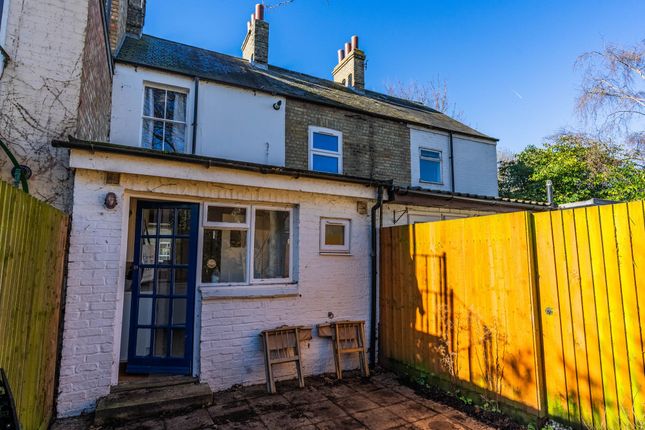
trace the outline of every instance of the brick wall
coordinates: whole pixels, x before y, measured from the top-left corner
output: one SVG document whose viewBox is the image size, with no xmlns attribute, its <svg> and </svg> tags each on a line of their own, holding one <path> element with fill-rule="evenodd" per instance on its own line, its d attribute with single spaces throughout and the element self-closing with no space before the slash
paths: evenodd
<svg viewBox="0 0 645 430">
<path fill-rule="evenodd" d="M 111 383 L 115 381 L 123 305 L 119 282 L 123 275 L 122 242 L 128 215 L 125 209 L 125 192 L 144 193 L 150 197 L 213 199 L 287 204 L 297 206 L 297 230 L 298 292 L 300 296 L 284 298 L 242 299 L 205 299 L 201 305 L 200 377 L 214 389 L 223 389 L 235 384 L 261 383 L 264 379 L 264 374 L 259 331 L 285 324 L 312 324 L 328 321 L 328 312 L 333 312 L 336 319 L 362 319 L 369 322 L 370 287 L 369 254 L 370 218 L 358 213 L 354 198 L 266 188 L 250 187 L 147 176 L 122 174 L 120 186 L 105 185 L 103 172 L 76 169 L 74 185 L 74 203 L 69 258 L 69 268 L 57 413 L 61 416 L 74 415 L 94 408 L 97 399 L 108 393 Z M 351 219 L 352 256 L 323 256 L 319 254 L 319 224 L 321 215 Z M 307 374 L 333 371 L 333 358 L 328 339 L 315 338 L 307 345 L 303 345 L 303 360 Z M 114 210 L 105 210 L 101 201 L 109 190 L 117 193 L 119 204 Z M 271 176 L 261 176 L 267 187 L 271 186 Z M 280 371 L 292 374 L 293 370 L 285 365 Z M 356 367 L 357 361 L 349 361 L 347 366 Z"/>
<path fill-rule="evenodd" d="M 68 160 L 67 150 L 51 148 L 51 140 L 73 134 L 76 128 L 85 31 L 88 15 L 88 0 L 82 0 L 13 0 L 8 3 L 7 38 L 4 47 L 11 57 L 0 81 L 0 136 L 9 146 L 21 163 L 30 167 L 34 173 L 30 182 L 31 194 L 67 211 L 71 201 L 71 175 L 67 168 Z M 10 169 L 6 157 L 0 155 L 0 178 L 10 181 Z"/>
<path fill-rule="evenodd" d="M 112 74 L 105 31 L 103 21 L 102 2 L 98 0 L 89 0 L 88 19 L 82 68 L 78 115 L 77 138 L 102 141 L 107 141 L 109 133 L 111 112 Z"/>
<path fill-rule="evenodd" d="M 341 131 L 343 135 L 343 174 L 385 180 L 393 179 L 395 184 L 405 186 L 410 184 L 410 156 L 409 152 L 410 131 L 406 124 L 390 120 L 372 117 L 336 108 L 328 107 L 289 98 L 286 104 L 286 167 L 308 169 L 308 126 L 319 126 Z"/>
<path fill-rule="evenodd" d="M 126 17 L 128 4 L 128 0 L 111 0 L 111 5 L 109 25 L 109 30 L 110 46 L 113 53 L 115 53 L 121 42 L 125 34 L 126 24 Z"/>
</svg>

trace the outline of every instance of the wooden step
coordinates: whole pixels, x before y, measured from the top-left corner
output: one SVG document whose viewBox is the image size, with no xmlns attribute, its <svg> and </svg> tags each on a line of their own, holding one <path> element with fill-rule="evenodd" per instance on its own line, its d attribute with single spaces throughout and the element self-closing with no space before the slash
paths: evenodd
<svg viewBox="0 0 645 430">
<path fill-rule="evenodd" d="M 173 383 L 172 379 L 169 385 L 130 389 L 120 389 L 103 398 L 99 399 L 95 414 L 94 424 L 98 426 L 123 424 L 130 421 L 166 415 L 185 410 L 196 409 L 212 404 L 213 393 L 208 384 L 191 382 L 185 383 Z"/>
</svg>

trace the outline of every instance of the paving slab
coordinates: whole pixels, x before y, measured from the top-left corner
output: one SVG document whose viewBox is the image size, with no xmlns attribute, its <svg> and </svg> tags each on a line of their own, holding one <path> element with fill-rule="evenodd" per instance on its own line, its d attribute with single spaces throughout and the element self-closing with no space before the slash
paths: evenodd
<svg viewBox="0 0 645 430">
<path fill-rule="evenodd" d="M 362 430 L 368 428 L 354 418 L 347 416 L 329 421 L 324 421 L 316 424 L 316 428 L 320 430 L 336 430 L 340 429 L 347 430 Z"/>
<path fill-rule="evenodd" d="M 331 421 L 339 419 L 343 419 L 348 416 L 344 410 L 336 404 L 327 399 L 320 402 L 305 404 L 295 407 L 314 424 L 325 421 Z"/>
<path fill-rule="evenodd" d="M 286 398 L 280 394 L 271 394 L 260 397 L 254 398 L 249 400 L 250 406 L 260 414 L 281 411 L 288 409 L 293 405 L 289 402 Z"/>
<path fill-rule="evenodd" d="M 103 427 L 99 430 L 194 430 L 205 428 L 223 430 L 277 430 L 302 429 L 306 430 L 353 429 L 385 430 L 392 429 L 427 430 L 492 430 L 492 428 L 454 408 L 424 397 L 408 387 L 401 384 L 395 375 L 387 373 L 377 374 L 368 379 L 355 375 L 346 377 L 339 382 L 334 376 L 320 376 L 306 379 L 305 388 L 299 388 L 293 380 L 278 384 L 278 394 L 267 394 L 264 385 L 237 387 L 211 395 L 212 405 L 206 409 L 201 408 L 188 412 L 182 411 L 170 416 L 156 417 L 148 421 L 134 420 L 124 423 L 117 429 Z M 80 417 L 73 419 L 60 420 L 53 425 L 52 430 L 90 430 L 91 417 Z M 179 384 L 173 389 L 180 390 L 183 385 Z M 116 393 L 122 396 L 130 395 L 126 393 Z"/>
<path fill-rule="evenodd" d="M 407 398 L 400 394 L 388 388 L 383 388 L 380 390 L 376 390 L 366 395 L 372 401 L 382 406 L 388 406 L 408 400 Z"/>
<path fill-rule="evenodd" d="M 314 429 L 316 428 L 312 422 L 300 411 L 296 409 L 291 410 L 275 412 L 261 415 L 260 418 L 265 425 L 270 429 L 282 430 L 301 429 Z"/>
<path fill-rule="evenodd" d="M 360 394 L 356 394 L 339 400 L 338 399 L 337 404 L 350 415 L 355 413 L 373 409 L 380 407 L 379 404 L 372 401 L 368 398 L 369 394 L 364 395 Z"/>
<path fill-rule="evenodd" d="M 288 400 L 292 405 L 304 405 L 304 404 L 320 402 L 327 400 L 324 394 L 315 388 L 310 386 L 307 386 L 301 389 L 300 388 L 289 391 L 282 393 L 282 396 Z"/>
<path fill-rule="evenodd" d="M 166 430 L 195 430 L 199 429 L 212 428 L 214 427 L 214 423 L 206 409 L 200 409 L 191 412 L 185 415 L 169 418 L 164 421 Z"/>
<path fill-rule="evenodd" d="M 403 402 L 386 407 L 387 409 L 405 420 L 409 423 L 413 423 L 420 420 L 432 417 L 437 415 L 438 413 L 413 400 L 408 400 Z"/>
<path fill-rule="evenodd" d="M 392 412 L 384 408 L 379 408 L 372 410 L 366 411 L 353 414 L 353 416 L 370 430 L 384 430 L 396 428 L 407 424 L 407 422 Z"/>
</svg>

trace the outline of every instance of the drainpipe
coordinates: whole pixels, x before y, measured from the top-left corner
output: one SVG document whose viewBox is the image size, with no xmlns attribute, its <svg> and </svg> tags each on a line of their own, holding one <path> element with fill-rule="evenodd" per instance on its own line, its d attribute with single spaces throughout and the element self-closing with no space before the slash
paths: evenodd
<svg viewBox="0 0 645 430">
<path fill-rule="evenodd" d="M 196 154 L 197 127 L 198 111 L 198 103 L 199 81 L 200 83 L 199 77 L 195 76 L 194 79 L 194 102 L 192 132 L 192 154 Z"/>
<path fill-rule="evenodd" d="M 455 191 L 455 183 L 454 162 L 454 154 L 453 137 L 453 133 L 449 131 L 449 140 L 450 160 L 451 182 L 451 192 L 454 193 Z"/>
<path fill-rule="evenodd" d="M 371 209 L 371 303 L 370 326 L 370 354 L 369 356 L 370 366 L 374 366 L 376 362 L 376 335 L 377 313 L 377 260 L 378 250 L 376 217 L 377 211 L 382 208 L 383 200 L 383 186 L 379 185 L 377 193 L 377 199 L 376 203 Z"/>
</svg>

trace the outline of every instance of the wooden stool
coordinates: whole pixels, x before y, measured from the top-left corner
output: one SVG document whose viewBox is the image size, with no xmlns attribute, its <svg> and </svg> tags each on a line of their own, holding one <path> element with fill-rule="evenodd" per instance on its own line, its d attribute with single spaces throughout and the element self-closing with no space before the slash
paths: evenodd
<svg viewBox="0 0 645 430">
<path fill-rule="evenodd" d="M 342 379 L 342 365 L 341 354 L 358 353 L 361 373 L 365 377 L 369 377 L 369 368 L 367 356 L 367 350 L 364 331 L 365 321 L 338 321 L 327 324 L 319 325 L 318 328 L 319 336 L 327 337 L 331 336 L 334 348 L 334 359 L 338 380 Z"/>
<path fill-rule="evenodd" d="M 311 328 L 296 326 L 282 326 L 275 329 L 261 331 L 264 349 L 267 389 L 269 393 L 275 393 L 276 389 L 272 366 L 275 364 L 295 362 L 300 389 L 304 387 L 304 380 L 301 359 L 300 341 L 311 340 Z"/>
</svg>

